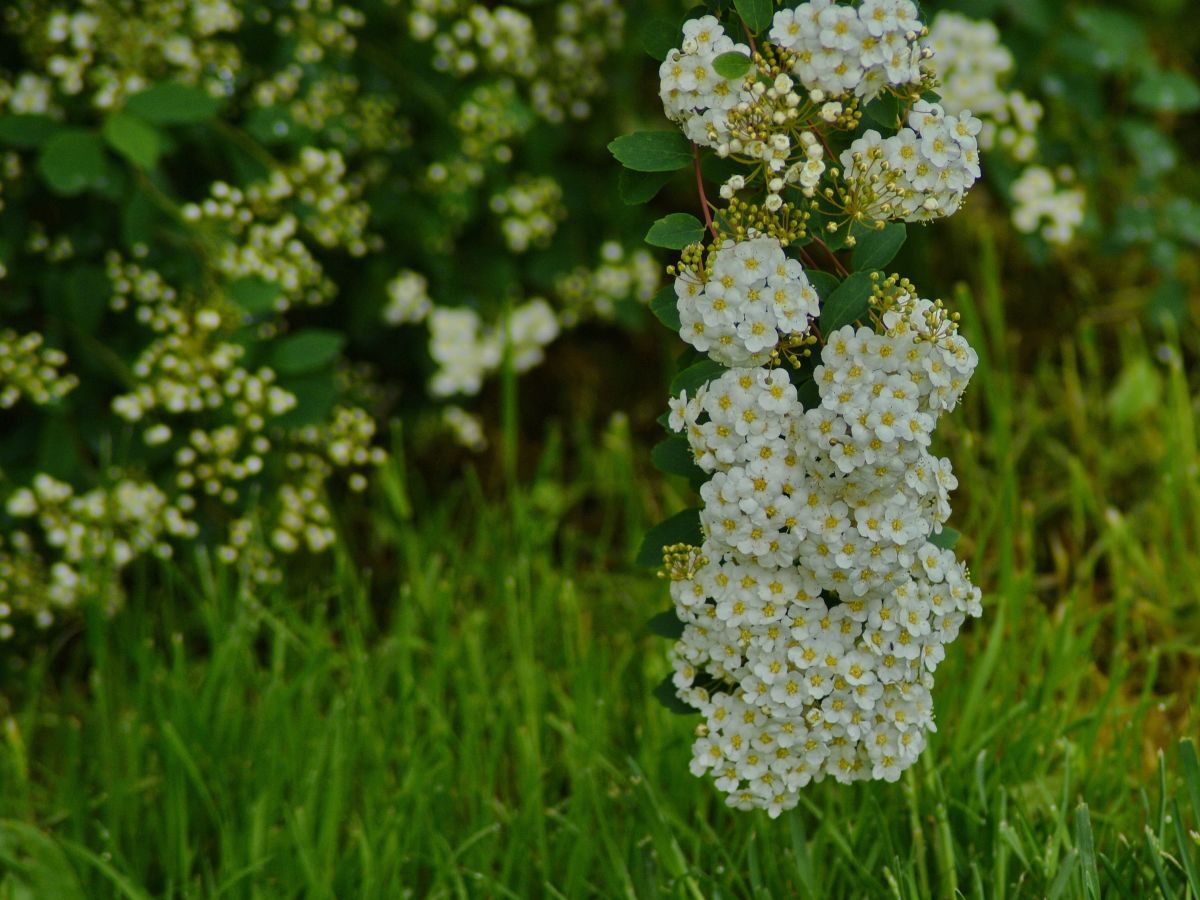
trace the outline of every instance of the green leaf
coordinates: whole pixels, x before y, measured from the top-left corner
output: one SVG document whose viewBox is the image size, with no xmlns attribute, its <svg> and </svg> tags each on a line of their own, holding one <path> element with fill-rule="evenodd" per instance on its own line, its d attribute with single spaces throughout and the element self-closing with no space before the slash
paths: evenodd
<svg viewBox="0 0 1200 900">
<path fill-rule="evenodd" d="M 625 167 L 640 172 L 672 172 L 688 166 L 693 160 L 692 145 L 683 134 L 677 131 L 647 131 L 621 136 L 609 143 L 608 148 L 614 157 Z"/>
<path fill-rule="evenodd" d="M 663 562 L 663 547 L 679 544 L 686 544 L 699 547 L 704 539 L 700 521 L 700 508 L 688 508 L 672 516 L 648 531 L 639 550 L 636 560 L 638 566 L 646 568 L 659 568 Z"/>
<path fill-rule="evenodd" d="M 1174 169 L 1178 162 L 1178 153 L 1175 144 L 1170 137 L 1145 120 L 1129 118 L 1120 123 L 1120 130 L 1127 146 L 1141 173 L 1151 178 L 1155 178 Z"/>
<path fill-rule="evenodd" d="M 229 284 L 227 290 L 230 297 L 246 312 L 256 316 L 273 312 L 275 302 L 283 293 L 279 285 L 258 276 L 249 275 L 238 279 Z"/>
<path fill-rule="evenodd" d="M 647 621 L 646 626 L 649 631 L 655 635 L 677 641 L 682 635 L 684 630 L 684 624 L 677 616 L 672 607 L 657 614 Z"/>
<path fill-rule="evenodd" d="M 678 298 L 673 286 L 669 285 L 658 292 L 652 300 L 650 306 L 652 312 L 659 321 L 670 330 L 677 333 L 682 328 L 678 308 Z"/>
<path fill-rule="evenodd" d="M 723 374 L 727 369 L 715 361 L 706 358 L 688 367 L 676 375 L 672 381 L 669 390 L 671 396 L 678 396 L 681 391 L 686 390 L 689 396 L 693 396 L 701 386 Z"/>
<path fill-rule="evenodd" d="M 734 0 L 734 5 L 739 15 L 750 29 L 756 34 L 763 32 L 770 27 L 774 16 L 774 3 L 770 0 Z"/>
<path fill-rule="evenodd" d="M 820 318 L 821 333 L 827 337 L 835 330 L 864 318 L 868 311 L 873 284 L 871 273 L 859 271 L 852 274 L 824 301 Z"/>
<path fill-rule="evenodd" d="M 1107 398 L 1109 412 L 1112 422 L 1119 427 L 1129 426 L 1159 406 L 1163 382 L 1152 364 L 1146 357 L 1138 357 L 1125 366 Z"/>
<path fill-rule="evenodd" d="M 91 131 L 71 128 L 62 130 L 49 139 L 43 147 L 38 160 L 38 169 L 49 187 L 56 193 L 63 195 L 76 195 L 87 189 L 101 186 L 106 181 L 106 165 L 103 144 L 99 136 Z"/>
<path fill-rule="evenodd" d="M 679 45 L 681 36 L 680 27 L 670 20 L 660 17 L 652 17 L 644 23 L 639 36 L 641 48 L 651 57 L 661 62 L 666 59 L 667 55 Z"/>
<path fill-rule="evenodd" d="M 717 56 L 713 61 L 713 69 L 725 79 L 741 79 L 749 72 L 753 64 L 750 56 L 739 51 L 728 51 Z"/>
<path fill-rule="evenodd" d="M 678 697 L 673 682 L 673 675 L 668 675 L 653 689 L 653 695 L 658 702 L 671 712 L 677 714 L 695 714 L 699 711 L 682 700 Z"/>
<path fill-rule="evenodd" d="M 952 550 L 962 535 L 956 530 L 947 526 L 942 526 L 941 530 L 930 534 L 927 540 L 935 546 L 943 549 Z"/>
<path fill-rule="evenodd" d="M 277 340 L 272 346 L 268 362 L 280 375 L 292 375 L 312 372 L 325 367 L 332 363 L 340 352 L 345 341 L 345 335 L 333 330 L 316 328 L 308 328 Z"/>
<path fill-rule="evenodd" d="M 852 267 L 855 271 L 883 269 L 895 256 L 906 240 L 906 228 L 903 223 L 894 222 L 886 225 L 881 229 L 869 231 L 866 235 L 858 239 L 851 256 Z"/>
<path fill-rule="evenodd" d="M 652 199 L 671 178 L 673 173 L 669 172 L 639 172 L 631 169 L 621 168 L 618 181 L 619 193 L 623 202 L 627 205 L 637 205 L 645 203 Z"/>
<path fill-rule="evenodd" d="M 1142 108 L 1156 112 L 1173 113 L 1190 113 L 1200 109 L 1200 85 L 1188 75 L 1180 71 L 1154 71 L 1145 75 L 1135 87 L 1131 95 L 1134 103 Z"/>
<path fill-rule="evenodd" d="M 694 454 L 685 436 L 677 435 L 667 438 L 655 445 L 651 452 L 651 461 L 658 470 L 667 474 L 679 475 L 689 478 L 698 476 L 707 477 L 696 463 Z"/>
<path fill-rule="evenodd" d="M 128 98 L 125 109 L 151 123 L 163 125 L 186 124 L 201 122 L 214 116 L 221 108 L 221 100 L 212 96 L 200 88 L 176 82 L 165 82 L 153 86 Z"/>
<path fill-rule="evenodd" d="M 684 213 L 671 213 L 653 224 L 645 236 L 645 242 L 653 246 L 681 250 L 703 239 L 704 225 L 694 216 Z"/>
<path fill-rule="evenodd" d="M 39 147 L 62 128 L 61 124 L 46 116 L 34 114 L 13 114 L 0 116 L 0 143 L 23 149 L 34 149 Z"/>
<path fill-rule="evenodd" d="M 300 428 L 321 423 L 327 420 L 339 396 L 339 389 L 335 381 L 333 370 L 328 370 L 281 379 L 278 385 L 293 394 L 297 400 L 297 405 L 276 419 L 274 423 L 283 428 Z"/>
<path fill-rule="evenodd" d="M 889 92 L 885 92 L 864 106 L 864 111 L 867 117 L 881 126 L 889 130 L 897 130 L 901 124 L 901 113 L 903 106 L 899 97 Z"/>
<path fill-rule="evenodd" d="M 805 274 L 813 287 L 817 292 L 818 296 L 823 300 L 829 297 L 837 288 L 842 283 L 837 277 L 830 273 L 824 271 L 811 269 L 806 269 Z"/>
<path fill-rule="evenodd" d="M 163 150 L 162 136 L 158 130 L 135 116 L 125 112 L 118 112 L 109 116 L 102 129 L 102 134 L 109 145 L 121 155 L 139 167 L 146 169 L 154 168 Z"/>
<path fill-rule="evenodd" d="M 1135 17 L 1117 10 L 1094 6 L 1075 10 L 1074 17 L 1076 23 L 1085 36 L 1089 62 L 1101 71 L 1126 70 L 1134 68 L 1153 57 L 1142 26 Z"/>
</svg>

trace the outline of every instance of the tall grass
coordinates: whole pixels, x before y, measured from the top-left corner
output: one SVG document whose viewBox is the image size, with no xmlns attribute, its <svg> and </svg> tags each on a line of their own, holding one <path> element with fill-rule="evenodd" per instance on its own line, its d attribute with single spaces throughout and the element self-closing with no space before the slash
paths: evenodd
<svg viewBox="0 0 1200 900">
<path fill-rule="evenodd" d="M 344 541 L 329 572 L 295 573 L 282 590 L 255 591 L 237 574 L 201 559 L 178 570 L 147 570 L 116 618 L 90 611 L 79 631 L 37 653 L 7 684 L 0 752 L 0 897 L 743 897 L 1200 897 L 1200 775 L 1192 742 L 1200 683 L 1200 473 L 1195 402 L 1175 344 L 1085 323 L 1019 376 L 994 247 L 983 239 L 978 283 L 957 292 L 965 331 L 982 358 L 963 413 L 947 419 L 943 446 L 962 480 L 954 521 L 985 597 L 985 616 L 949 649 L 934 690 L 939 729 L 919 763 L 899 783 L 810 786 L 799 809 L 776 820 L 726 810 L 714 791 L 686 771 L 694 720 L 666 713 L 649 694 L 667 670 L 666 646 L 641 626 L 667 602 L 663 584 L 626 567 L 642 526 L 684 501 L 682 482 L 656 489 L 620 420 L 596 442 L 549 431 L 536 473 L 518 483 L 510 454 L 507 496 L 494 498 L 470 472 L 451 487 L 431 485 L 399 454 L 380 482 L 369 536 Z M 358 569 L 362 540 L 372 544 L 373 571 Z"/>
</svg>

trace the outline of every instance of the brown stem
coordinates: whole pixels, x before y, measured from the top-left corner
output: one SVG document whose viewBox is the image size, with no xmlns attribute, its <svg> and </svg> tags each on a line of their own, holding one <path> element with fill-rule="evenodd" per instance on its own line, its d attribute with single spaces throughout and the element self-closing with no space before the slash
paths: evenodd
<svg viewBox="0 0 1200 900">
<path fill-rule="evenodd" d="M 694 168 L 699 195 L 706 224 L 714 239 L 718 239 L 718 234 L 712 217 L 703 182 L 700 165 L 699 147 L 693 143 Z"/>
<path fill-rule="evenodd" d="M 759 54 L 753 33 L 751 31 L 743 20 L 743 26 L 753 55 L 758 56 Z"/>
<path fill-rule="evenodd" d="M 848 276 L 849 272 L 834 252 L 828 246 L 825 242 L 816 236 L 812 236 L 813 243 L 822 248 L 829 257 L 835 267 L 842 277 Z"/>
</svg>

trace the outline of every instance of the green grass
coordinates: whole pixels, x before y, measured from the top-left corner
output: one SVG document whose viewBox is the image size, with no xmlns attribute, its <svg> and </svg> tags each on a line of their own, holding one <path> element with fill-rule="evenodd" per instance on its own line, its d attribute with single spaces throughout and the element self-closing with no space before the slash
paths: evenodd
<svg viewBox="0 0 1200 900">
<path fill-rule="evenodd" d="M 943 444 L 961 479 L 954 521 L 985 597 L 985 614 L 948 650 L 935 693 L 939 730 L 920 761 L 898 784 L 812 785 L 796 811 L 777 820 L 726 810 L 715 790 L 686 771 L 694 719 L 668 714 L 649 695 L 667 669 L 665 642 L 644 632 L 644 621 L 667 604 L 662 583 L 628 568 L 641 529 L 685 502 L 685 487 L 646 472 L 647 453 L 618 421 L 598 440 L 550 433 L 536 472 L 498 499 L 470 475 L 451 487 L 426 484 L 418 468 L 397 459 L 381 483 L 368 537 L 343 546 L 326 572 L 296 574 L 282 590 L 260 591 L 204 560 L 178 571 L 145 570 L 115 619 L 91 611 L 78 630 L 44 646 L 10 680 L 0 706 L 0 898 L 151 897 L 989 897 L 1200 897 L 1200 778 L 1193 744 L 1178 739 L 1196 730 L 1200 680 L 1200 466 L 1194 398 L 1177 348 L 1161 351 L 1137 330 L 1087 323 L 1031 359 L 1006 325 L 995 250 L 983 241 L 979 283 L 954 298 L 982 361 L 965 408 L 945 421 Z M 353 563 L 365 555 L 376 561 L 370 573 Z"/>
</svg>

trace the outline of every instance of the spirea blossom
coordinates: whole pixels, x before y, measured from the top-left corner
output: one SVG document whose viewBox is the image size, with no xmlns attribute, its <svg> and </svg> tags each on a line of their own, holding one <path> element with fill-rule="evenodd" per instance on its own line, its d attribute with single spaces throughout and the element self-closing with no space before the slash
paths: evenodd
<svg viewBox="0 0 1200 900">
<path fill-rule="evenodd" d="M 867 100 L 873 99 L 888 85 L 919 84 L 922 79 L 921 62 L 924 57 L 918 40 L 922 30 L 916 5 L 908 0 L 866 0 L 857 6 L 839 5 L 832 0 L 815 0 L 776 12 L 769 35 L 772 42 L 794 53 L 797 60 L 793 70 L 807 90 L 818 90 L 831 97 L 851 95 Z"/>
<path fill-rule="evenodd" d="M 1013 210 L 1013 221 L 1018 230 L 1029 234 L 1039 230 L 1042 237 L 1050 243 L 1063 245 L 1070 242 L 1076 230 L 1083 220 L 1085 200 L 1083 189 L 1075 187 L 1057 188 L 1054 176 L 1046 167 L 1030 166 L 1012 183 L 1011 192 L 1016 205 Z"/>
<path fill-rule="evenodd" d="M 966 192 L 981 175 L 976 136 L 982 127 L 980 121 L 965 111 L 960 115 L 948 115 L 941 105 L 921 100 L 914 103 L 905 127 L 886 139 L 872 128 L 840 155 L 852 207 L 874 220 L 899 219 L 915 223 L 949 215 L 958 209 Z"/>
<path fill-rule="evenodd" d="M 769 236 L 734 243 L 730 240 L 715 253 L 712 265 L 704 277 L 692 272 L 683 272 L 674 280 L 681 323 L 680 336 L 694 347 L 726 365 L 747 365 L 766 362 L 782 335 L 802 335 L 808 332 L 810 318 L 818 312 L 818 297 L 798 261 L 787 258 L 779 241 Z"/>
<path fill-rule="evenodd" d="M 847 325 L 827 335 L 814 375 L 820 402 L 806 409 L 784 368 L 737 367 L 671 403 L 670 427 L 685 434 L 698 466 L 711 477 L 701 488 L 703 545 L 668 561 L 672 598 L 685 628 L 673 652 L 675 689 L 706 718 L 693 749 L 692 772 L 710 774 L 735 808 L 764 808 L 773 816 L 796 805 L 802 787 L 829 776 L 843 782 L 871 778 L 894 781 L 921 751 L 934 724 L 931 695 L 933 673 L 966 617 L 980 615 L 980 593 L 953 552 L 933 543 L 950 513 L 948 494 L 957 485 L 948 460 L 933 457 L 928 448 L 938 418 L 957 404 L 978 359 L 940 306 L 901 290 L 876 303 L 875 327 Z"/>
</svg>

